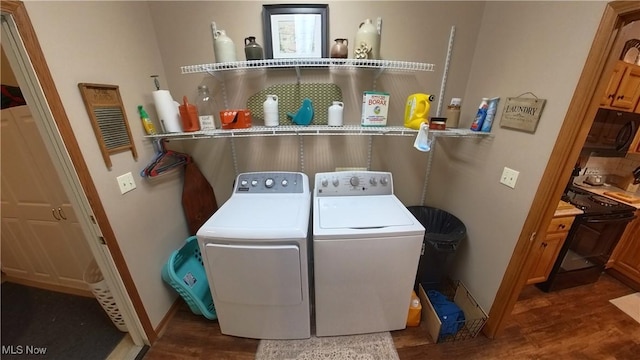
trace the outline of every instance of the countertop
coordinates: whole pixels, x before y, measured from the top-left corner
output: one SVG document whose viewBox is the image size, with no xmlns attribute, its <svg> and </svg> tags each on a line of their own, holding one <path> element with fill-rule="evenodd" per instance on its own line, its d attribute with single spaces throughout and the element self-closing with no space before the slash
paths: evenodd
<svg viewBox="0 0 640 360">
<path fill-rule="evenodd" d="M 631 193 L 607 183 L 606 182 L 602 185 L 598 186 L 594 186 L 584 183 L 585 182 L 574 181 L 574 185 L 580 188 L 588 191 L 614 200 L 634 207 L 637 209 L 640 209 L 640 203 L 632 203 L 626 202 L 617 198 L 606 195 L 605 192 L 618 192 L 622 193 L 626 195 L 633 196 L 637 198 L 640 197 L 640 195 L 636 193 Z"/>
<path fill-rule="evenodd" d="M 563 217 L 574 216 L 579 215 L 583 213 L 583 211 L 579 209 L 568 203 L 561 200 L 558 205 L 558 207 L 554 213 L 554 217 Z"/>
</svg>

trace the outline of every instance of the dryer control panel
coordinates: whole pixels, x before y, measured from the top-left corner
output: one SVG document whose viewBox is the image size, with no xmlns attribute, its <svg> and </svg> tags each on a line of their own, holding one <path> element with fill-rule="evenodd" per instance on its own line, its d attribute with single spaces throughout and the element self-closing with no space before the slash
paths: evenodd
<svg viewBox="0 0 640 360">
<path fill-rule="evenodd" d="M 304 193 L 309 187 L 304 185 L 308 178 L 304 173 L 288 172 L 254 172 L 252 173 L 244 173 L 237 175 L 234 193 L 258 193 L 262 194 L 269 193 L 276 193 L 280 194 L 287 193 Z"/>
<path fill-rule="evenodd" d="M 335 172 L 317 173 L 315 177 L 315 184 L 314 191 L 316 196 L 361 196 L 384 195 L 393 195 L 393 185 L 392 174 L 389 172 L 365 171 L 339 171 Z"/>
</svg>

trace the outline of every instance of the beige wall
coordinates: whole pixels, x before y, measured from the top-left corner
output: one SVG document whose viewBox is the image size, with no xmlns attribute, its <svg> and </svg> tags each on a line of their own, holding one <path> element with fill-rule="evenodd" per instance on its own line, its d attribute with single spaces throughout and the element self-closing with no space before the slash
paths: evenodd
<svg viewBox="0 0 640 360">
<path fill-rule="evenodd" d="M 407 94 L 417 91 L 438 94 L 451 26 L 457 26 L 445 101 L 454 96 L 464 97 L 461 126 L 468 126 L 481 97 L 499 95 L 502 99 L 529 91 L 548 101 L 535 135 L 500 128 L 497 117 L 491 140 L 455 139 L 439 142 L 436 148 L 426 204 L 443 208 L 462 218 L 470 235 L 458 254 L 456 276 L 465 282 L 485 310 L 489 311 L 567 109 L 604 6 L 604 2 L 409 2 L 353 2 L 331 1 L 330 6 L 330 39 L 345 37 L 352 41 L 359 23 L 366 18 L 383 17 L 382 58 L 435 63 L 434 73 L 398 77 L 384 74 L 378 86 L 392 90 L 396 109 L 401 108 Z M 175 2 L 83 2 L 63 3 L 27 2 L 27 7 L 82 150 L 153 324 L 157 325 L 175 296 L 160 280 L 160 269 L 170 252 L 177 247 L 187 233 L 180 203 L 181 179 L 174 177 L 150 183 L 136 176 L 138 189 L 124 196 L 119 195 L 114 177 L 128 171 L 138 174 L 153 154 L 150 143 L 144 140 L 134 107 L 141 102 L 150 108 L 151 74 L 159 74 L 162 88 L 171 90 L 174 97 L 193 96 L 197 85 L 206 81 L 220 95 L 218 80 L 204 75 L 180 75 L 180 66 L 214 62 L 210 24 L 213 20 L 235 40 L 238 58 L 243 59 L 242 38 L 254 34 L 261 45 L 261 2 Z M 113 155 L 114 170 L 105 169 L 76 86 L 80 82 L 119 84 L 141 158 L 134 162 L 129 154 Z M 413 138 L 373 138 L 372 169 L 393 171 L 398 196 L 407 206 L 420 203 L 429 157 L 412 149 Z M 339 137 L 304 138 L 305 170 L 312 179 L 316 171 L 328 171 L 337 166 L 366 166 L 367 138 Z M 268 169 L 299 170 L 297 138 L 236 140 L 240 171 Z M 220 204 L 228 198 L 234 173 L 229 140 L 176 141 L 194 156 L 215 190 Z M 522 172 L 515 191 L 497 183 L 504 165 Z M 257 88 L 274 79 L 235 78 L 232 89 Z M 368 81 L 364 75 L 353 75 L 350 80 L 366 83 L 349 90 L 360 91 Z M 233 93 L 232 100 L 239 107 L 247 94 Z M 357 123 L 357 110 L 351 109 L 347 123 Z M 389 123 L 402 124 L 401 115 L 395 111 Z M 345 91 L 352 103 L 359 96 Z M 310 82 L 324 77 L 310 74 Z"/>
<path fill-rule="evenodd" d="M 77 140 L 138 290 L 153 325 L 157 326 L 177 296 L 161 279 L 160 270 L 170 253 L 184 241 L 187 231 L 181 204 L 182 176 L 171 176 L 151 182 L 138 176 L 140 172 L 154 156 L 152 144 L 143 138 L 144 133 L 137 112 L 137 104 L 144 104 L 147 110 L 151 104 L 152 81 L 148 75 L 158 74 L 163 78 L 164 70 L 147 4 L 142 2 L 26 2 L 25 4 Z M 129 151 L 111 156 L 113 168 L 108 171 L 102 158 L 77 86 L 81 82 L 118 85 L 138 153 L 138 160 L 134 160 Z M 134 191 L 121 196 L 115 177 L 132 171 L 137 187 Z"/>
<path fill-rule="evenodd" d="M 497 114 L 501 114 L 505 98 L 531 92 L 547 101 L 535 134 L 500 128 L 501 115 L 497 115 L 492 131 L 494 139 L 479 141 L 452 140 L 443 142 L 434 161 L 433 184 L 428 195 L 436 205 L 453 212 L 465 221 L 469 235 L 466 243 L 459 250 L 456 263 L 456 277 L 464 281 L 484 309 L 490 308 L 537 189 L 574 91 L 604 9 L 605 2 L 489 2 L 486 7 L 465 95 L 466 105 L 462 108 L 461 124 L 469 126 L 482 97 L 501 97 Z M 520 172 L 516 188 L 512 189 L 500 184 L 499 179 L 505 165 Z"/>
</svg>

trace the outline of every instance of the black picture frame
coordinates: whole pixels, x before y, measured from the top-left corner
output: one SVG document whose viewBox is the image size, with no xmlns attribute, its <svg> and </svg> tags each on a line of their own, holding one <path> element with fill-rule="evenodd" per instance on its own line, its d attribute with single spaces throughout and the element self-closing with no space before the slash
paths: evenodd
<svg viewBox="0 0 640 360">
<path fill-rule="evenodd" d="M 328 58 L 328 4 L 272 4 L 263 6 L 263 26 L 265 59 L 314 58 Z M 296 25 L 308 26 L 307 31 L 301 31 L 308 36 L 302 40 L 293 38 L 290 29 Z M 273 34 L 279 35 L 274 39 Z"/>
</svg>

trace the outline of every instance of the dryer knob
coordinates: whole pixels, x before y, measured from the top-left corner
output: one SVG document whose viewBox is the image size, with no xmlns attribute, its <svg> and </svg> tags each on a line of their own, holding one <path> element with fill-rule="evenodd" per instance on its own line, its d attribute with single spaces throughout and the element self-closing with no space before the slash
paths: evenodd
<svg viewBox="0 0 640 360">
<path fill-rule="evenodd" d="M 270 188 L 272 188 L 274 184 L 274 180 L 271 178 L 267 178 L 265 181 L 265 187 Z"/>
<path fill-rule="evenodd" d="M 288 180 L 286 179 L 284 179 L 281 181 L 281 185 L 284 187 L 286 187 L 288 184 Z"/>
<path fill-rule="evenodd" d="M 246 187 L 248 185 L 248 181 L 246 180 L 242 180 L 240 184 L 241 186 Z"/>
<path fill-rule="evenodd" d="M 388 178 L 384 177 L 382 177 L 380 181 L 380 183 L 384 186 L 388 185 L 389 181 Z"/>
<path fill-rule="evenodd" d="M 324 187 L 327 187 L 328 185 L 328 180 L 325 178 L 324 177 L 321 181 L 321 185 Z"/>
<path fill-rule="evenodd" d="M 339 185 L 339 179 L 336 177 L 335 176 L 332 180 L 332 185 L 333 183 L 334 187 L 338 187 Z"/>
<path fill-rule="evenodd" d="M 355 187 L 359 185 L 359 178 L 356 176 L 352 176 L 350 179 L 350 184 Z"/>
<path fill-rule="evenodd" d="M 370 181 L 370 184 L 375 186 L 377 183 L 377 179 L 375 177 L 371 177 L 369 183 Z"/>
<path fill-rule="evenodd" d="M 257 186 L 258 182 L 257 180 L 253 180 L 252 179 L 251 184 L 253 187 Z"/>
</svg>

